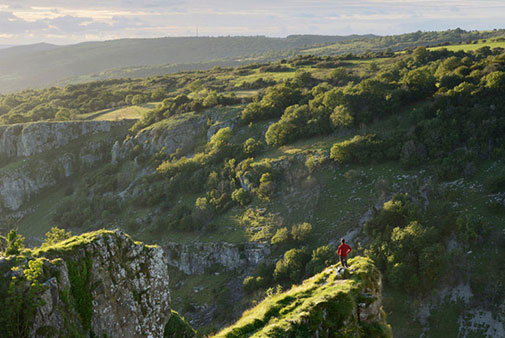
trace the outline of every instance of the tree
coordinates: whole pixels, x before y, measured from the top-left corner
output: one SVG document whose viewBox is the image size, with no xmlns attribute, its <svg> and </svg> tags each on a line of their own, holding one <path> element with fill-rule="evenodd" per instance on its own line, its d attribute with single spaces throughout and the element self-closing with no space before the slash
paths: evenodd
<svg viewBox="0 0 505 338">
<path fill-rule="evenodd" d="M 51 246 L 57 243 L 65 240 L 71 237 L 72 237 L 72 235 L 70 231 L 66 231 L 57 227 L 52 227 L 50 231 L 45 234 L 46 238 L 40 247 L 44 247 Z"/>
<path fill-rule="evenodd" d="M 304 223 L 292 226 L 291 234 L 294 240 L 299 242 L 303 242 L 308 239 L 312 231 L 312 226 L 310 223 L 304 222 Z"/>
<path fill-rule="evenodd" d="M 134 96 L 133 97 L 131 100 L 131 104 L 133 105 L 137 105 L 141 104 L 146 101 L 145 100 L 144 96 L 140 94 L 138 94 Z"/>
<path fill-rule="evenodd" d="M 412 54 L 412 57 L 416 63 L 423 65 L 427 63 L 429 60 L 430 55 L 430 51 L 425 48 L 426 47 L 420 46 L 415 48 Z"/>
<path fill-rule="evenodd" d="M 290 239 L 290 237 L 288 229 L 285 227 L 278 229 L 273 237 L 272 236 L 271 243 L 273 245 L 282 245 L 287 243 Z"/>
<path fill-rule="evenodd" d="M 6 256 L 13 255 L 18 255 L 20 252 L 24 247 L 24 237 L 12 229 L 9 233 L 7 239 L 7 249 L 5 250 L 5 254 Z"/>
<path fill-rule="evenodd" d="M 346 106 L 342 105 L 337 105 L 331 114 L 330 117 L 331 122 L 334 127 L 345 127 L 350 126 L 353 122 L 353 118 L 350 111 Z"/>
<path fill-rule="evenodd" d="M 484 79 L 486 83 L 486 87 L 492 89 L 504 91 L 505 89 L 505 72 L 501 71 L 498 71 L 490 73 Z"/>
<path fill-rule="evenodd" d="M 65 108 L 60 108 L 56 114 L 55 115 L 55 119 L 58 120 L 66 121 L 71 120 L 75 118 L 75 113 L 69 109 Z"/>
<path fill-rule="evenodd" d="M 251 201 L 251 197 L 250 193 L 246 190 L 242 188 L 238 188 L 240 189 L 236 189 L 232 194 L 232 199 L 241 205 L 244 206 L 250 203 Z"/>
<path fill-rule="evenodd" d="M 281 282 L 288 282 L 297 283 L 303 276 L 305 272 L 305 266 L 311 258 L 305 249 L 292 249 L 285 252 L 283 257 L 276 264 L 274 272 L 274 277 L 276 281 Z"/>
<path fill-rule="evenodd" d="M 341 86 L 345 85 L 346 84 L 351 80 L 351 76 L 348 71 L 344 68 L 343 67 L 339 67 L 335 69 L 330 73 L 329 80 L 336 85 Z"/>
<path fill-rule="evenodd" d="M 261 141 L 258 141 L 251 137 L 246 140 L 243 145 L 243 150 L 245 154 L 249 156 L 254 155 L 260 151 L 262 147 L 262 145 Z"/>
<path fill-rule="evenodd" d="M 320 272 L 329 266 L 337 263 L 338 259 L 335 248 L 330 245 L 327 245 L 316 248 L 318 249 L 313 250 L 312 255 L 311 261 L 307 265 L 306 271 L 308 275 L 312 275 L 316 274 Z"/>
<path fill-rule="evenodd" d="M 415 98 L 421 98 L 431 94 L 436 91 L 436 79 L 428 68 L 422 67 L 409 71 L 404 77 L 403 81 L 409 88 L 413 93 L 412 93 Z"/>
</svg>

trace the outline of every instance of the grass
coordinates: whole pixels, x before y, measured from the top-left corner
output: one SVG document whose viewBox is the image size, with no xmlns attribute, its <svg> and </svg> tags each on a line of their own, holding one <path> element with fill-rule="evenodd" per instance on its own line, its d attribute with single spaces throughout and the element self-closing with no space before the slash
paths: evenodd
<svg viewBox="0 0 505 338">
<path fill-rule="evenodd" d="M 497 39 L 503 39 L 503 37 L 498 37 L 500 38 L 495 38 L 486 40 L 486 42 L 480 39 L 477 43 L 465 44 L 461 44 L 444 46 L 429 48 L 427 49 L 431 50 L 435 50 L 446 49 L 450 51 L 466 51 L 464 52 L 474 51 L 480 48 L 487 46 L 491 48 L 505 48 L 505 40 L 501 41 L 497 41 Z"/>
<path fill-rule="evenodd" d="M 139 119 L 143 113 L 155 109 L 159 102 L 150 102 L 145 104 L 130 106 L 125 106 L 116 108 L 106 109 L 95 112 L 84 114 L 79 115 L 77 119 L 86 120 L 109 121 L 114 121 L 126 119 Z"/>
<path fill-rule="evenodd" d="M 150 125 L 143 129 L 144 130 L 152 130 L 161 129 L 159 130 L 165 129 L 172 128 L 180 124 L 190 121 L 191 119 L 198 118 L 199 114 L 193 112 L 189 112 L 189 113 L 180 114 L 170 117 L 172 118 L 165 119 Z"/>
<path fill-rule="evenodd" d="M 340 329 L 347 328 L 355 334 L 366 333 L 367 326 L 358 321 L 353 313 L 361 293 L 366 288 L 377 291 L 380 275 L 369 259 L 361 257 L 350 259 L 350 263 L 355 270 L 348 279 L 341 279 L 336 273 L 336 266 L 331 267 L 285 292 L 269 297 L 253 308 L 245 312 L 236 323 L 220 332 L 214 337 L 242 337 L 247 336 L 258 337 L 313 336 L 323 332 L 337 335 L 344 333 Z M 377 335 L 385 337 L 391 336 L 384 322 L 380 321 L 376 324 L 382 328 L 383 335 Z"/>
</svg>

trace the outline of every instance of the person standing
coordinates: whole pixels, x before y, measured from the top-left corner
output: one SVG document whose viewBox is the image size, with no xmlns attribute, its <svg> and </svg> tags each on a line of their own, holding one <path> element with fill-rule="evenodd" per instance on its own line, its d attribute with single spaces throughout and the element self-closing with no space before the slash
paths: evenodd
<svg viewBox="0 0 505 338">
<path fill-rule="evenodd" d="M 345 243 L 345 239 L 343 238 L 341 239 L 341 243 L 339 246 L 337 250 L 337 254 L 339 255 L 341 264 L 342 264 L 342 267 L 346 268 L 350 267 L 349 266 L 347 262 L 347 256 L 352 250 L 352 248 L 348 245 Z"/>
</svg>

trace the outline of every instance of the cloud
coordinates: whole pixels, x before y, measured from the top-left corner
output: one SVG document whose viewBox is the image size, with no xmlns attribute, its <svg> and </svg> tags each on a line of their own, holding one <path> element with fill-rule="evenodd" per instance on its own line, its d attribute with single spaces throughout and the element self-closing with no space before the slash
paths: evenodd
<svg viewBox="0 0 505 338">
<path fill-rule="evenodd" d="M 360 33 L 393 34 L 421 30 L 433 30 L 459 27 L 467 29 L 486 29 L 503 27 L 503 16 L 505 5 L 504 0 L 354 0 L 240 0 L 101 0 L 22 0 L 3 0 L 0 6 L 0 44 L 44 42 L 69 43 L 94 39 L 109 39 L 121 37 L 151 37 L 172 35 L 193 35 L 197 27 L 202 35 L 259 35 L 282 36 L 299 33 L 316 34 L 347 34 Z"/>
</svg>

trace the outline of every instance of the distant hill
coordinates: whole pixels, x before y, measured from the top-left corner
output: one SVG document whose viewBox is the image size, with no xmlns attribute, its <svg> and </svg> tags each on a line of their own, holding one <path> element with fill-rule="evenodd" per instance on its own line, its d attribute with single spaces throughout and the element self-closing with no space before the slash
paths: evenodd
<svg viewBox="0 0 505 338">
<path fill-rule="evenodd" d="M 46 44 L 13 47 L 0 51 L 0 92 L 10 92 L 30 88 L 38 88 L 50 85 L 68 78 L 77 77 L 117 68 L 173 64 L 189 64 L 246 57 L 255 57 L 274 52 L 286 52 L 290 50 L 324 46 L 340 41 L 359 38 L 370 38 L 372 35 L 360 36 L 355 35 L 344 36 L 292 35 L 285 38 L 271 38 L 262 36 L 248 37 L 173 37 L 146 39 L 125 39 L 97 42 L 88 42 L 65 46 L 58 46 Z"/>
<path fill-rule="evenodd" d="M 5 93 L 23 90 L 118 78 L 138 78 L 172 73 L 188 70 L 206 70 L 215 66 L 228 67 L 259 62 L 274 61 L 302 54 L 327 55 L 358 54 L 370 51 L 400 50 L 417 46 L 435 46 L 464 43 L 505 35 L 505 30 L 481 31 L 467 31 L 460 29 L 438 32 L 416 32 L 392 36 L 360 35 L 338 36 L 310 35 L 292 35 L 285 38 L 274 38 L 262 36 L 248 37 L 173 37 L 142 39 L 124 39 L 96 42 L 88 42 L 64 46 L 58 46 L 44 43 L 0 49 L 0 93 Z"/>
</svg>

